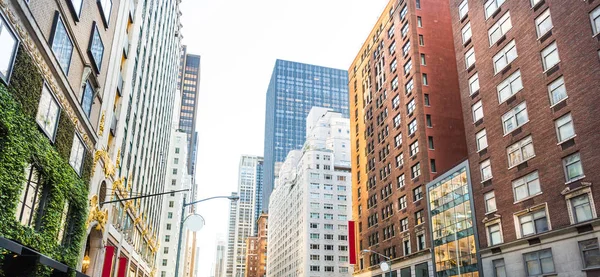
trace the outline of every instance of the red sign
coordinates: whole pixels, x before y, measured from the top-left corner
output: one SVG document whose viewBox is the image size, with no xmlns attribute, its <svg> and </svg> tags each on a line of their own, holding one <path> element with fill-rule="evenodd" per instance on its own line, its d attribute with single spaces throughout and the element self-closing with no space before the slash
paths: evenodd
<svg viewBox="0 0 600 277">
<path fill-rule="evenodd" d="M 356 248 L 355 227 L 355 222 L 353 221 L 349 221 L 348 223 L 349 237 L 349 263 L 353 265 L 357 264 L 356 263 L 356 255 L 357 257 Z"/>
<path fill-rule="evenodd" d="M 119 257 L 119 264 L 117 277 L 126 277 L 127 269 L 128 259 L 129 258 L 121 256 L 123 257 Z"/>
<path fill-rule="evenodd" d="M 103 267 L 102 273 L 102 277 L 111 277 L 112 264 L 114 255 L 115 253 L 115 247 L 113 246 L 106 246 L 105 249 L 106 249 Z"/>
</svg>

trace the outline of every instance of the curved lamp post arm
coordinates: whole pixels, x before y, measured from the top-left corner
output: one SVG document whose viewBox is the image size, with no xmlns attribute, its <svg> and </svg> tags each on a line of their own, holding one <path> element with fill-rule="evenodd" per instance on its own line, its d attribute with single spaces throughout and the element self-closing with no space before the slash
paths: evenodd
<svg viewBox="0 0 600 277">
<path fill-rule="evenodd" d="M 185 207 L 187 206 L 196 204 L 202 202 L 214 199 L 222 198 L 226 198 L 229 199 L 233 201 L 235 201 L 239 199 L 239 196 L 213 196 L 215 197 L 211 197 L 194 201 L 190 203 L 185 203 L 185 199 L 183 205 Z"/>
<path fill-rule="evenodd" d="M 386 260 L 390 261 L 391 259 L 391 258 L 375 251 L 370 250 L 366 249 L 362 249 L 364 250 L 361 250 L 361 252 L 366 253 L 366 252 L 373 253 L 385 258 Z"/>
</svg>

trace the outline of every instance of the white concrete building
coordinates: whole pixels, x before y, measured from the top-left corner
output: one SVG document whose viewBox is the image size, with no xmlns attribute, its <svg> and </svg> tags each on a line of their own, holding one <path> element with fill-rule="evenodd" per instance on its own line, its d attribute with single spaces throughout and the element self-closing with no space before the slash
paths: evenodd
<svg viewBox="0 0 600 277">
<path fill-rule="evenodd" d="M 340 113 L 333 112 L 329 109 L 314 107 L 307 117 L 307 138 L 303 149 L 290 151 L 280 170 L 269 204 L 269 219 L 267 277 L 310 276 L 351 276 L 351 266 L 349 260 L 348 222 L 351 218 L 351 187 L 349 125 L 349 120 L 342 117 Z"/>
<path fill-rule="evenodd" d="M 261 177 L 258 173 L 262 172 L 262 167 L 263 157 L 245 155 L 240 158 L 238 188 L 238 193 L 240 198 L 230 211 L 230 221 L 228 243 L 226 277 L 244 277 L 245 273 L 246 257 L 246 239 L 254 233 L 256 201 L 257 186 L 258 182 Z"/>
</svg>

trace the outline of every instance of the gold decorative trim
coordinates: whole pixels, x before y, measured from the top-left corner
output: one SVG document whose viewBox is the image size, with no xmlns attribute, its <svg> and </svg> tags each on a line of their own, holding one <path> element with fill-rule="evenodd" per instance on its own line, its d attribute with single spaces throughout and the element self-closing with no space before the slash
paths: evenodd
<svg viewBox="0 0 600 277">
<path fill-rule="evenodd" d="M 101 120 L 99 126 L 98 135 L 99 137 L 103 136 L 105 121 L 105 112 L 104 110 L 102 111 Z"/>
<path fill-rule="evenodd" d="M 95 229 L 104 232 L 108 217 L 108 212 L 106 209 L 102 211 L 99 207 L 98 204 L 98 197 L 99 196 L 95 195 L 90 199 L 90 211 L 87 222 L 86 221 L 86 226 L 89 226 L 92 222 L 96 221 L 98 223 L 95 227 Z"/>
</svg>

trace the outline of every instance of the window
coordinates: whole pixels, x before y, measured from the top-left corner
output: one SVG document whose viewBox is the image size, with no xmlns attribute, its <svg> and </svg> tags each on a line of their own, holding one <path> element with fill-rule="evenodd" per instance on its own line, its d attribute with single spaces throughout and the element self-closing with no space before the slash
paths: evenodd
<svg viewBox="0 0 600 277">
<path fill-rule="evenodd" d="M 397 134 L 399 135 L 395 136 L 394 140 L 395 144 L 395 147 L 398 147 L 402 145 L 402 136 L 401 134 Z"/>
<path fill-rule="evenodd" d="M 173 169 L 172 173 L 173 171 L 173 175 L 176 175 L 177 173 L 177 169 Z"/>
<path fill-rule="evenodd" d="M 334 266 L 324 266 L 324 271 L 327 272 L 334 272 Z"/>
<path fill-rule="evenodd" d="M 170 208 L 174 207 L 174 201 L 169 201 L 169 206 Z"/>
<path fill-rule="evenodd" d="M 424 37 L 423 35 L 419 35 L 418 37 L 419 41 L 419 45 L 422 46 L 424 46 Z"/>
<path fill-rule="evenodd" d="M 412 90 L 414 86 L 413 80 L 412 78 L 406 83 L 405 88 L 406 94 L 409 94 Z"/>
<path fill-rule="evenodd" d="M 324 194 L 324 199 L 333 199 L 333 194 Z"/>
<path fill-rule="evenodd" d="M 400 19 L 403 20 L 407 14 L 408 10 L 407 9 L 407 5 L 405 5 L 402 9 L 400 13 Z"/>
<path fill-rule="evenodd" d="M 515 40 L 513 40 L 510 42 L 493 57 L 494 69 L 494 73 L 496 74 L 498 73 L 509 65 L 512 61 L 518 57 L 516 45 Z"/>
<path fill-rule="evenodd" d="M 319 193 L 315 193 L 311 192 L 310 194 L 310 198 L 313 199 L 318 199 L 319 197 Z"/>
<path fill-rule="evenodd" d="M 319 228 L 319 224 L 317 223 L 310 223 L 309 225 L 311 229 L 315 229 Z M 314 203 L 317 204 L 317 208 L 318 207 L 318 203 Z"/>
<path fill-rule="evenodd" d="M 88 49 L 88 53 L 89 53 L 92 59 L 93 63 L 92 63 L 95 67 L 96 71 L 99 72 L 101 68 L 103 55 L 104 51 L 104 45 L 100 36 L 96 23 L 94 22 L 92 29 L 92 34 L 90 40 L 90 44 Z"/>
<path fill-rule="evenodd" d="M 465 60 L 466 68 L 468 69 L 475 65 L 476 58 L 475 55 L 474 49 L 472 46 L 465 54 Z"/>
<path fill-rule="evenodd" d="M 510 14 L 510 12 L 508 12 L 500 18 L 488 31 L 488 35 L 490 46 L 491 46 L 498 41 L 512 28 L 512 24 Z"/>
<path fill-rule="evenodd" d="M 564 82 L 564 78 L 561 76 L 548 85 L 548 89 L 550 100 L 551 106 L 553 106 L 557 104 L 567 98 L 567 93 Z"/>
<path fill-rule="evenodd" d="M 544 209 L 526 214 L 519 217 L 520 231 L 522 237 L 536 234 L 544 232 L 549 230 L 548 227 L 548 223 L 546 215 L 546 211 Z"/>
<path fill-rule="evenodd" d="M 587 269 L 588 268 L 596 268 L 600 266 L 600 260 L 596 257 L 600 256 L 600 250 L 598 244 L 598 238 L 593 238 L 595 239 L 591 239 L 579 242 L 579 248 L 581 252 L 581 255 L 583 263 L 583 268 Z"/>
<path fill-rule="evenodd" d="M 310 218 L 313 219 L 319 219 L 320 216 L 319 213 L 310 213 Z"/>
<path fill-rule="evenodd" d="M 413 179 L 419 176 L 420 176 L 421 172 L 420 167 L 420 163 L 417 163 L 417 164 L 411 167 L 411 178 Z"/>
<path fill-rule="evenodd" d="M 416 103 L 414 98 L 412 99 L 411 99 L 407 105 L 407 114 L 409 114 L 409 115 L 413 113 L 416 108 Z"/>
<path fill-rule="evenodd" d="M 390 54 L 394 54 L 395 52 L 396 46 L 395 42 L 392 42 L 392 43 L 389 48 Z"/>
<path fill-rule="evenodd" d="M 173 213 L 172 212 L 168 212 L 167 216 L 168 214 L 168 219 L 172 219 L 173 217 Z"/>
<path fill-rule="evenodd" d="M 403 165 L 403 153 L 401 153 L 397 156 L 396 157 L 396 167 L 404 166 Z"/>
<path fill-rule="evenodd" d="M 423 27 L 422 22 L 422 18 L 419 16 L 417 16 L 417 26 L 419 27 Z"/>
<path fill-rule="evenodd" d="M 313 183 L 311 183 L 310 186 L 311 189 L 318 189 L 320 188 L 319 184 Z"/>
<path fill-rule="evenodd" d="M 348 226 L 343 224 L 339 224 L 338 227 L 339 230 L 348 230 Z M 331 228 L 332 230 L 333 228 L 333 224 Z M 340 248 L 343 248 L 341 246 L 340 246 Z M 341 250 L 343 249 L 341 249 L 339 249 Z"/>
<path fill-rule="evenodd" d="M 347 220 L 347 215 L 338 215 L 338 220 L 343 220 L 343 221 Z"/>
<path fill-rule="evenodd" d="M 507 148 L 508 160 L 509 168 L 513 167 L 526 161 L 534 157 L 535 155 L 534 148 L 531 136 L 529 136 L 512 145 Z"/>
<path fill-rule="evenodd" d="M 348 262 L 348 256 L 339 256 L 339 261 L 342 262 Z"/>
<path fill-rule="evenodd" d="M 398 88 L 398 78 L 397 76 L 392 80 L 391 85 L 392 89 L 395 90 Z"/>
<path fill-rule="evenodd" d="M 478 76 L 478 73 L 476 73 L 471 77 L 469 79 L 469 89 L 470 95 L 472 95 L 477 92 L 478 92 L 480 88 Z"/>
<path fill-rule="evenodd" d="M 546 9 L 543 13 L 538 16 L 535 20 L 537 35 L 538 37 L 542 37 L 552 29 L 553 25 L 551 17 L 550 10 Z"/>
<path fill-rule="evenodd" d="M 411 249 L 410 240 L 404 240 L 403 243 L 404 255 L 406 256 L 410 254 L 411 253 Z"/>
<path fill-rule="evenodd" d="M 68 34 L 65 26 L 63 20 L 58 11 L 57 11 L 55 15 L 54 24 L 54 28 L 51 35 L 51 39 L 50 43 L 55 56 L 63 71 L 68 75 L 73 49 L 73 44 L 71 39 Z"/>
<path fill-rule="evenodd" d="M 408 126 L 409 134 L 410 135 L 414 134 L 416 132 L 417 128 L 417 124 L 416 119 L 415 119 L 411 121 Z"/>
<path fill-rule="evenodd" d="M 484 4 L 485 10 L 485 16 L 486 20 L 494 14 L 504 2 L 504 0 L 489 0 Z"/>
<path fill-rule="evenodd" d="M 9 26 L 4 18 L 4 16 L 0 16 L 0 49 L 2 49 L 2 52 L 0 52 L 0 77 L 7 85 L 9 82 L 11 73 L 13 69 L 14 61 L 18 47 L 18 40 L 13 30 Z"/>
<path fill-rule="evenodd" d="M 333 245 L 324 245 L 324 249 L 327 250 L 331 250 L 332 252 L 333 248 Z M 326 259 L 327 261 L 327 256 Z M 331 260 L 333 260 L 332 258 Z"/>
<path fill-rule="evenodd" d="M 404 24 L 401 30 L 402 37 L 405 38 L 409 30 L 409 26 L 407 22 L 406 24 Z M 406 44 L 404 46 L 405 48 L 408 47 L 406 50 L 406 51 L 403 51 L 403 54 L 405 57 L 407 54 L 409 48 L 410 50 L 410 45 L 407 46 Z M 406 43 L 408 44 L 410 44 L 410 41 Z M 405 49 L 403 47 L 403 50 Z"/>
<path fill-rule="evenodd" d="M 177 155 L 180 151 L 180 148 L 175 148 L 175 152 Z"/>
<path fill-rule="evenodd" d="M 422 75 L 422 79 L 423 85 L 427 86 L 428 84 L 427 74 L 423 73 Z"/>
<path fill-rule="evenodd" d="M 316 261 L 320 260 L 320 256 L 318 255 L 310 255 L 310 260 L 316 260 Z"/>
<path fill-rule="evenodd" d="M 167 259 L 163 259 L 162 262 L 162 266 L 167 266 L 167 261 L 168 263 Z"/>
<path fill-rule="evenodd" d="M 166 226 L 166 230 L 171 230 L 171 224 L 167 224 Z"/>
<path fill-rule="evenodd" d="M 77 173 L 77 174 L 81 175 L 81 173 L 83 162 L 85 149 L 83 143 L 77 134 L 75 134 L 73 139 L 72 148 L 70 154 L 69 163 L 72 167 Z"/>
<path fill-rule="evenodd" d="M 348 200 L 347 199 L 345 195 L 338 195 L 337 198 L 337 200 L 344 201 Z"/>
<path fill-rule="evenodd" d="M 488 213 L 493 212 L 497 210 L 496 206 L 495 195 L 494 191 L 490 191 L 490 192 L 484 194 L 485 204 L 486 209 L 486 213 Z"/>
<path fill-rule="evenodd" d="M 60 108 L 56 100 L 50 90 L 46 84 L 43 85 L 36 118 L 37 122 L 47 136 L 48 136 L 53 142 L 56 134 L 56 128 L 58 123 L 60 112 Z M 1 33 L 0 38 L 1 40 Z"/>
<path fill-rule="evenodd" d="M 320 247 L 320 245 L 316 244 L 310 244 L 310 249 L 314 250 L 318 250 Z"/>
<path fill-rule="evenodd" d="M 393 98 L 392 102 L 393 106 L 393 110 L 394 109 L 398 108 L 400 104 L 400 100 L 398 95 L 397 95 Z"/>
<path fill-rule="evenodd" d="M 417 250 L 420 251 L 425 249 L 425 238 L 424 234 L 419 234 L 421 235 L 417 235 Z"/>
<path fill-rule="evenodd" d="M 337 191 L 346 191 L 346 186 L 340 185 L 337 186 Z"/>
<path fill-rule="evenodd" d="M 410 48 L 410 41 L 406 42 L 403 46 L 403 55 L 406 56 L 409 54 Z M 408 27 L 408 25 L 405 26 Z M 408 28 L 407 29 L 408 31 Z"/>
<path fill-rule="evenodd" d="M 416 8 L 419 9 L 421 8 L 421 5 L 420 0 L 416 0 Z"/>
<path fill-rule="evenodd" d="M 320 266 L 316 266 L 312 265 L 310 267 L 310 271 L 313 272 L 319 272 L 320 270 Z"/>
<path fill-rule="evenodd" d="M 431 159 L 430 162 L 430 168 L 432 173 L 436 173 L 437 171 L 436 166 L 435 159 Z"/>
<path fill-rule="evenodd" d="M 332 191 L 333 189 L 333 185 L 326 184 L 323 186 L 324 190 L 328 191 Z"/>
<path fill-rule="evenodd" d="M 310 236 L 311 239 L 319 239 L 319 237 L 320 237 L 318 233 L 311 233 Z"/>
<path fill-rule="evenodd" d="M 599 34 L 600 34 L 600 7 L 596 7 L 590 14 L 590 19 L 593 31 L 593 35 L 595 36 Z"/>
<path fill-rule="evenodd" d="M 486 181 L 492 178 L 492 172 L 491 163 L 489 159 L 483 161 L 480 165 L 481 178 L 482 182 Z"/>
<path fill-rule="evenodd" d="M 333 210 L 333 204 L 325 203 L 323 207 L 324 209 Z"/>
<path fill-rule="evenodd" d="M 394 26 L 392 23 L 392 25 L 388 30 L 388 38 L 392 38 L 394 34 Z"/>
<path fill-rule="evenodd" d="M 594 218 L 590 202 L 589 194 L 586 193 L 569 199 L 573 215 L 574 222 L 577 223 L 584 222 L 590 220 Z"/>
<path fill-rule="evenodd" d="M 428 146 L 430 150 L 434 150 L 434 140 L 432 136 L 429 136 L 428 139 Z"/>
<path fill-rule="evenodd" d="M 396 128 L 400 126 L 401 122 L 401 116 L 400 114 L 396 114 L 398 115 L 394 116 L 393 121 L 393 127 Z"/>
<path fill-rule="evenodd" d="M 484 115 L 482 105 L 482 101 L 480 100 L 472 106 L 472 111 L 473 121 L 474 123 L 479 121 L 479 120 L 483 119 Z"/>
<path fill-rule="evenodd" d="M 71 0 L 66 2 L 69 4 L 69 7 L 75 16 L 75 17 L 78 22 L 79 17 L 81 16 L 81 12 L 82 8 L 83 0 Z"/>
<path fill-rule="evenodd" d="M 572 118 L 570 113 L 561 117 L 555 121 L 556 130 L 559 142 L 563 142 L 571 138 L 575 137 L 575 133 Z"/>
<path fill-rule="evenodd" d="M 512 182 L 513 190 L 515 198 L 515 201 L 519 201 L 526 198 L 539 194 L 541 191 L 538 172 L 536 171 L 525 176 L 515 180 Z"/>
<path fill-rule="evenodd" d="M 514 108 L 503 115 L 502 117 L 504 132 L 505 135 L 520 127 L 528 122 L 528 115 L 527 111 L 526 102 L 523 102 Z"/>
<path fill-rule="evenodd" d="M 409 72 L 412 68 L 412 59 L 410 59 L 405 63 L 404 68 L 404 74 L 408 74 Z"/>
<path fill-rule="evenodd" d="M 487 227 L 489 240 L 489 246 L 497 245 L 503 242 L 500 228 L 500 224 L 496 223 Z"/>
<path fill-rule="evenodd" d="M 482 151 L 482 150 L 487 148 L 488 145 L 487 140 L 486 131 L 484 128 L 483 130 L 477 133 L 476 135 L 476 139 L 478 151 Z"/>
<path fill-rule="evenodd" d="M 339 269 L 339 273 L 348 273 L 348 267 L 341 267 L 340 265 Z"/>
<path fill-rule="evenodd" d="M 81 103 L 82 108 L 87 116 L 90 117 L 92 106 L 93 104 L 94 90 L 89 80 L 87 80 L 83 92 Z"/>
<path fill-rule="evenodd" d="M 395 72 L 397 68 L 397 61 L 395 58 L 390 65 L 390 68 L 391 72 Z"/>
<path fill-rule="evenodd" d="M 415 155 L 419 152 L 419 147 L 418 140 L 416 141 L 410 145 L 410 155 L 411 157 Z"/>
<path fill-rule="evenodd" d="M 472 34 L 470 22 L 468 22 L 462 29 L 462 40 L 463 44 L 464 44 L 471 40 L 472 36 Z"/>
<path fill-rule="evenodd" d="M 42 188 L 41 176 L 37 168 L 34 165 L 30 164 L 25 169 L 25 183 L 21 193 L 18 206 L 16 212 L 16 218 L 22 225 L 34 227 L 35 223 L 34 219 L 39 207 Z"/>
<path fill-rule="evenodd" d="M 406 196 L 403 196 L 398 199 L 398 209 L 401 210 L 405 209 L 407 207 L 407 203 Z"/>
<path fill-rule="evenodd" d="M 163 249 L 163 253 L 166 254 L 170 253 L 169 252 L 169 248 L 168 247 L 164 247 Z"/>
<path fill-rule="evenodd" d="M 504 80 L 497 86 L 497 90 L 499 101 L 501 104 L 521 90 L 523 87 L 520 70 L 517 70 Z"/>
<path fill-rule="evenodd" d="M 179 158 L 174 158 L 174 164 L 179 164 Z"/>
<path fill-rule="evenodd" d="M 405 179 L 404 174 L 402 174 L 397 178 L 398 182 L 398 188 L 403 187 L 405 184 Z"/>
<path fill-rule="evenodd" d="M 333 224 L 324 224 L 324 229 L 329 230 L 333 230 Z"/>
<path fill-rule="evenodd" d="M 523 255 L 526 264 L 525 267 L 527 276 L 539 276 L 544 274 L 553 273 L 555 272 L 552 253 L 551 249 L 547 249 L 538 251 L 527 253 Z"/>
<path fill-rule="evenodd" d="M 403 218 L 405 219 L 400 220 L 400 228 L 401 232 L 408 231 L 408 218 Z"/>
<path fill-rule="evenodd" d="M 543 67 L 544 71 L 547 71 L 552 68 L 560 62 L 560 59 L 557 47 L 556 42 L 554 42 L 540 52 L 542 53 L 541 54 L 543 63 Z"/>
<path fill-rule="evenodd" d="M 492 277 L 507 277 L 506 272 L 505 266 L 504 259 L 498 259 L 492 261 L 494 273 L 494 276 Z"/>
<path fill-rule="evenodd" d="M 467 16 L 468 11 L 469 7 L 468 6 L 468 2 L 467 0 L 463 0 L 459 5 L 459 18 L 462 19 Z"/>
<path fill-rule="evenodd" d="M 112 5 L 112 0 L 99 0 L 97 1 L 101 8 L 101 14 L 105 25 L 108 25 L 110 20 Z"/>
<path fill-rule="evenodd" d="M 423 198 L 423 191 L 421 186 L 418 187 L 414 189 L 413 190 L 413 202 L 420 200 Z"/>
<path fill-rule="evenodd" d="M 580 179 L 584 177 L 584 174 L 580 158 L 580 156 L 579 152 L 577 152 L 563 159 L 563 165 L 567 182 L 571 182 Z"/>
<path fill-rule="evenodd" d="M 342 241 L 346 241 L 348 240 L 348 236 L 346 235 L 338 235 L 338 240 Z"/>
<path fill-rule="evenodd" d="M 333 220 L 333 214 L 324 214 L 324 219 Z"/>
<path fill-rule="evenodd" d="M 338 245 L 338 250 L 341 251 L 348 251 L 348 246 L 346 246 L 340 245 L 339 247 Z"/>
<path fill-rule="evenodd" d="M 166 242 L 170 242 L 170 235 L 165 235 L 165 237 L 164 241 Z"/>
</svg>

